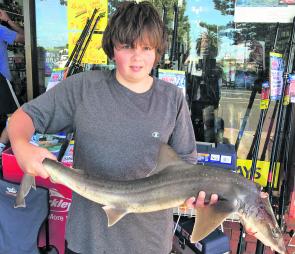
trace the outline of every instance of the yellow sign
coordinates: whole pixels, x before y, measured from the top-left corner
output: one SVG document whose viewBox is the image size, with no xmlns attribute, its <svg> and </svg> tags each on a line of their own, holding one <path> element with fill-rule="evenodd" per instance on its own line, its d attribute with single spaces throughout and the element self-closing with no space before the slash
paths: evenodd
<svg viewBox="0 0 295 254">
<path fill-rule="evenodd" d="M 83 30 L 88 18 L 90 19 L 94 9 L 96 8 L 98 10 L 98 14 L 100 14 L 104 13 L 104 17 L 101 18 L 98 22 L 97 27 L 96 25 L 96 30 L 100 31 L 104 31 L 106 27 L 108 18 L 108 1 L 106 0 L 99 0 L 101 1 L 93 0 L 68 0 L 67 4 L 68 8 L 67 15 L 68 13 L 68 30 Z"/>
<path fill-rule="evenodd" d="M 91 39 L 85 51 L 82 63 L 91 64 L 107 64 L 107 57 L 104 52 L 101 46 L 102 34 L 97 34 L 96 31 L 104 31 L 107 25 L 108 15 L 108 0 L 102 0 L 98 1 L 96 0 L 68 0 L 67 4 L 68 8 L 68 19 L 69 41 L 68 45 L 69 53 L 70 56 L 79 38 L 82 31 L 86 24 L 88 18 L 90 19 L 92 15 L 95 8 L 99 11 L 97 13 L 95 16 L 89 31 L 91 31 L 97 17 L 99 16 L 101 17 L 98 21 L 95 28 L 95 32 L 92 34 Z M 86 35 L 85 42 L 86 42 L 88 38 Z M 84 42 L 83 46 L 86 44 Z"/>
<path fill-rule="evenodd" d="M 254 179 L 255 182 L 264 187 L 267 185 L 268 174 L 270 165 L 270 162 L 264 161 L 257 161 L 255 174 Z M 245 177 L 249 179 L 251 170 L 252 160 L 249 160 L 237 159 L 237 172 L 241 174 Z M 279 163 L 276 163 L 276 167 L 273 178 L 273 188 L 277 188 L 280 165 Z"/>
<path fill-rule="evenodd" d="M 286 106 L 290 104 L 290 95 L 285 95 L 283 99 L 283 105 Z"/>
<path fill-rule="evenodd" d="M 107 64 L 107 57 L 101 45 L 102 43 L 102 34 L 93 34 L 86 50 L 84 56 L 82 60 L 82 63 L 93 64 Z M 69 33 L 69 55 L 70 55 L 81 33 Z"/>
<path fill-rule="evenodd" d="M 264 99 L 260 101 L 260 109 L 267 109 L 269 105 L 269 99 Z"/>
<path fill-rule="evenodd" d="M 278 53 L 274 52 L 270 52 L 269 55 L 272 56 L 279 57 L 279 58 L 283 57 L 283 54 Z"/>
<path fill-rule="evenodd" d="M 285 92 L 283 100 L 283 105 L 286 106 L 290 104 L 290 98 L 291 100 L 290 95 L 290 84 L 287 84 L 285 90 Z"/>
</svg>

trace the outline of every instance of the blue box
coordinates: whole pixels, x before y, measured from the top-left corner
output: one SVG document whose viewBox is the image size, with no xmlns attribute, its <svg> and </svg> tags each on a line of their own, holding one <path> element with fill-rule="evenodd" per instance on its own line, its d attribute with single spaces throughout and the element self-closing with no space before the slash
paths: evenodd
<svg viewBox="0 0 295 254">
<path fill-rule="evenodd" d="M 235 149 L 234 145 L 228 144 L 223 144 L 217 143 L 216 145 L 213 143 L 197 142 L 196 147 L 198 155 L 197 163 L 211 166 L 215 166 L 223 168 L 232 170 L 236 170 L 236 164 L 237 158 Z"/>
</svg>

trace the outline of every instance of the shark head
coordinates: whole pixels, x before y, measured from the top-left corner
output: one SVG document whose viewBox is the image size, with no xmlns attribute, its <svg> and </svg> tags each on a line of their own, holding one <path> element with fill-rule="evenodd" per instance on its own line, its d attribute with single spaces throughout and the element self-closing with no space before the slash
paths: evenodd
<svg viewBox="0 0 295 254">
<path fill-rule="evenodd" d="M 245 205 L 244 211 L 240 214 L 240 218 L 242 223 L 246 229 L 250 229 L 252 234 L 266 246 L 268 246 L 274 251 L 281 254 L 285 254 L 287 253 L 282 233 L 280 228 L 274 215 L 267 193 L 261 193 L 260 197 L 257 198 L 255 205 Z"/>
</svg>

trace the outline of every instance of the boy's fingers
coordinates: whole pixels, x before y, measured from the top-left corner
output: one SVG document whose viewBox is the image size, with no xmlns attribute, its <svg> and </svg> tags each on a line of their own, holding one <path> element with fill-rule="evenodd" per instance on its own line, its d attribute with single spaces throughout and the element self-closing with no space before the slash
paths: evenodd
<svg viewBox="0 0 295 254">
<path fill-rule="evenodd" d="M 218 200 L 218 195 L 216 194 L 212 194 L 211 197 L 209 205 L 210 203 L 210 205 L 215 204 Z"/>
<path fill-rule="evenodd" d="M 184 203 L 187 208 L 192 208 L 203 207 L 205 206 L 205 202 L 206 194 L 204 191 L 200 191 L 197 197 L 191 197 L 184 202 L 186 203 Z M 213 205 L 214 204 L 218 201 L 218 195 L 216 194 L 212 194 L 210 200 L 209 205 Z"/>
<path fill-rule="evenodd" d="M 200 207 L 204 206 L 205 199 L 206 193 L 204 191 L 200 191 L 197 197 L 196 202 L 196 207 Z"/>
<path fill-rule="evenodd" d="M 186 200 L 186 203 L 190 204 L 194 204 L 196 200 L 196 198 L 194 197 L 190 197 L 190 198 Z"/>
<path fill-rule="evenodd" d="M 196 197 L 195 199 L 195 197 L 191 197 L 187 199 L 181 207 L 186 208 L 194 208 L 195 204 Z"/>
</svg>

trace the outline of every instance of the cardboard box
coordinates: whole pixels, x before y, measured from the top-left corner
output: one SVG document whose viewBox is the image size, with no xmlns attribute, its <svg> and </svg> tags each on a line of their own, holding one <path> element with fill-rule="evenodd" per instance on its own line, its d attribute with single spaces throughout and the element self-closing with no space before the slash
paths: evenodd
<svg viewBox="0 0 295 254">
<path fill-rule="evenodd" d="M 71 203 L 72 191 L 68 188 L 62 185 L 53 183 L 48 179 L 44 179 L 36 176 L 36 185 L 39 186 L 45 187 L 49 189 L 50 197 L 49 201 L 50 205 L 50 211 L 48 220 L 49 232 L 49 244 L 57 248 L 60 254 L 64 254 L 65 242 L 65 228 L 67 216 Z M 6 180 L 11 181 L 16 183 L 20 183 L 23 173 L 19 166 L 11 149 L 8 149 L 2 153 L 2 157 L 3 177 Z M 39 238 L 39 247 L 43 247 L 46 243 L 45 240 L 46 238 L 45 231 L 44 229 L 40 231 Z M 68 163 L 63 163 L 67 166 L 71 165 Z"/>
</svg>

